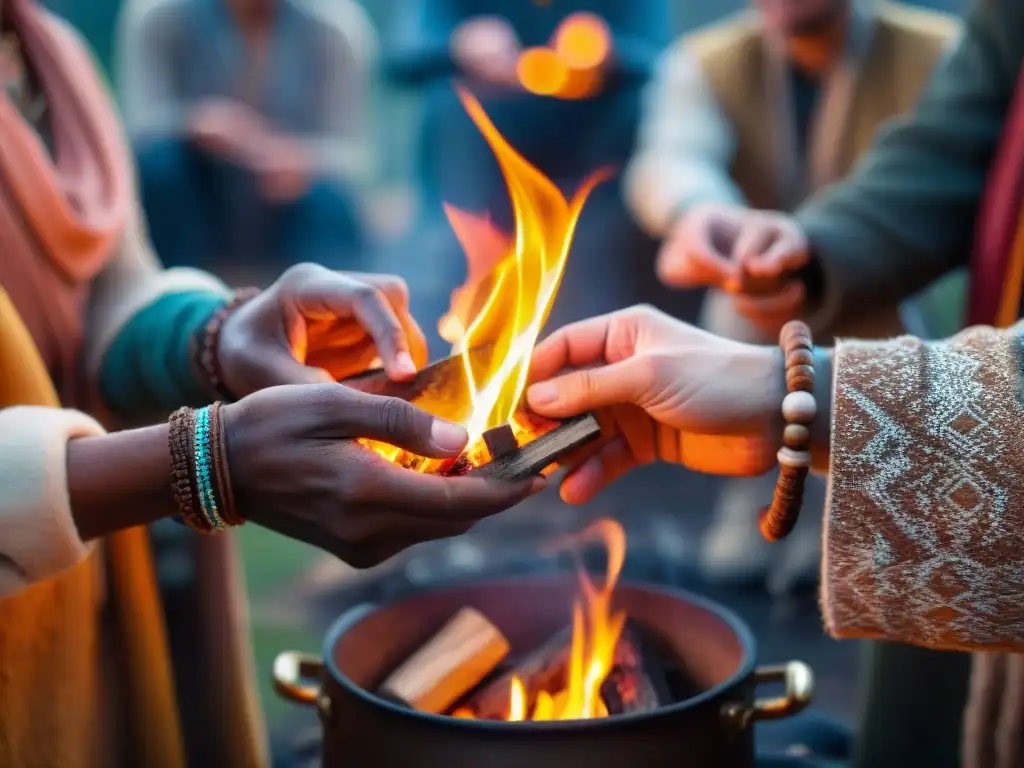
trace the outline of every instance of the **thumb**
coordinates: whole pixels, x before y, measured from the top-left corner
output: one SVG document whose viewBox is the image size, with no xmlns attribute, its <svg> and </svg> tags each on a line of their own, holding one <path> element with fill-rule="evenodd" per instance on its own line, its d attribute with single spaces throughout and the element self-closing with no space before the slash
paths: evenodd
<svg viewBox="0 0 1024 768">
<path fill-rule="evenodd" d="M 532 385 L 527 392 L 528 405 L 540 415 L 555 418 L 564 418 L 588 411 L 619 404 L 636 403 L 643 390 L 643 378 L 639 375 L 637 357 L 625 361 L 604 366 L 575 371 Z"/>
<path fill-rule="evenodd" d="M 737 265 L 726 256 L 718 252 L 708 238 L 698 238 L 694 243 L 681 239 L 667 243 L 657 255 L 656 269 L 658 276 L 665 285 L 676 288 L 689 288 L 709 286 L 718 287 L 724 286 L 734 279 L 738 271 Z"/>
<path fill-rule="evenodd" d="M 257 354 L 251 355 L 247 361 L 244 379 L 249 386 L 249 392 L 276 386 L 298 384 L 311 384 L 334 383 L 333 377 L 324 369 L 306 365 L 296 360 L 288 349 L 276 345 L 264 344 Z"/>
<path fill-rule="evenodd" d="M 369 439 L 387 443 L 421 456 L 444 458 L 458 455 L 465 448 L 468 438 L 466 430 L 458 424 L 439 418 L 399 398 L 370 395 L 343 386 L 331 391 L 341 400 L 329 408 L 328 424 L 336 437 Z"/>
</svg>

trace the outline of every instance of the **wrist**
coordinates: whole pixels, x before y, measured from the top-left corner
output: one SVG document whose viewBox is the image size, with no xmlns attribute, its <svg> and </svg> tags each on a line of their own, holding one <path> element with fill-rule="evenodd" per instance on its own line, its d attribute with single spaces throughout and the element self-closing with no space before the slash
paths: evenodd
<svg viewBox="0 0 1024 768">
<path fill-rule="evenodd" d="M 168 428 L 166 424 L 101 436 L 79 437 L 68 441 L 66 458 L 68 495 L 73 518 L 82 540 L 86 541 L 139 525 L 146 525 L 173 514 L 175 509 L 171 492 L 171 467 L 168 447 Z"/>
<path fill-rule="evenodd" d="M 236 290 L 233 297 L 210 314 L 193 337 L 193 368 L 198 380 L 211 398 L 231 402 L 238 398 L 226 382 L 221 361 L 221 339 L 224 327 L 231 319 L 242 305 L 259 295 L 260 291 L 256 288 L 246 288 Z"/>
<path fill-rule="evenodd" d="M 810 428 L 813 465 L 815 469 L 827 468 L 830 451 L 831 431 L 833 404 L 833 349 L 829 347 L 817 347 L 813 350 L 815 377 L 814 395 L 817 407 L 817 415 Z"/>
</svg>

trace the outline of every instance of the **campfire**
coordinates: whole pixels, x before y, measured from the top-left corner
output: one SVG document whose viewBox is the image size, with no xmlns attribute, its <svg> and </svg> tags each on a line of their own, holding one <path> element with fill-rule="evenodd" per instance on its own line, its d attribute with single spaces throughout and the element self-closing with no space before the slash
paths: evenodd
<svg viewBox="0 0 1024 768">
<path fill-rule="evenodd" d="M 518 659 L 509 660 L 510 643 L 480 609 L 463 608 L 383 682 L 378 694 L 422 711 L 459 718 L 495 720 L 511 722 L 596 719 L 616 715 L 651 711 L 669 701 L 668 682 L 641 627 L 628 623 L 625 611 L 613 609 L 612 596 L 625 556 L 625 535 L 619 523 L 603 518 L 568 543 L 575 555 L 579 547 L 597 540 L 607 548 L 607 572 L 599 584 L 580 566 L 579 570 L 579 596 L 572 605 L 571 619 L 566 627 Z"/>
<path fill-rule="evenodd" d="M 467 91 L 458 91 L 465 108 L 495 154 L 507 184 L 514 215 L 514 234 L 502 233 L 484 216 L 446 206 L 447 217 L 466 255 L 469 269 L 466 283 L 452 293 L 450 310 L 439 322 L 440 336 L 453 345 L 451 358 L 424 369 L 414 382 L 378 392 L 405 391 L 405 397 L 435 415 L 463 424 L 470 436 L 466 452 L 455 460 L 441 461 L 422 457 L 383 443 L 364 441 L 367 446 L 394 463 L 421 472 L 460 474 L 505 459 L 490 470 L 498 476 L 516 478 L 542 470 L 567 451 L 598 433 L 597 423 L 591 417 L 573 422 L 567 436 L 562 424 L 541 420 L 525 411 L 522 401 L 527 382 L 530 357 L 557 294 L 579 216 L 591 190 L 609 174 L 600 170 L 586 179 L 570 200 L 565 198 L 553 182 L 521 156 L 503 138 L 479 104 Z M 519 451 L 543 437 L 548 438 L 523 457 Z M 372 387 L 375 383 L 364 380 L 361 386 Z"/>
</svg>

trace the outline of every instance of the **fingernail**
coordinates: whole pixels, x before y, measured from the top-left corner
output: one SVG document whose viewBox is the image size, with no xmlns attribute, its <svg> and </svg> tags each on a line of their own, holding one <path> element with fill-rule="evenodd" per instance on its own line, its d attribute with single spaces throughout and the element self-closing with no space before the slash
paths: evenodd
<svg viewBox="0 0 1024 768">
<path fill-rule="evenodd" d="M 434 419 L 431 429 L 431 438 L 438 447 L 444 451 L 458 451 L 464 447 L 468 439 L 468 435 L 465 429 L 459 425 L 442 419 Z"/>
<path fill-rule="evenodd" d="M 412 375 L 416 373 L 416 367 L 409 353 L 403 351 L 398 353 L 395 359 L 395 369 L 397 373 L 404 375 Z"/>
<path fill-rule="evenodd" d="M 531 404 L 538 405 L 546 405 L 555 402 L 558 398 L 558 391 L 556 386 L 549 382 L 543 382 L 531 386 L 528 391 L 528 398 Z"/>
<path fill-rule="evenodd" d="M 547 481 L 542 477 L 536 477 L 531 480 L 529 492 L 531 496 L 543 491 L 547 485 Z"/>
</svg>

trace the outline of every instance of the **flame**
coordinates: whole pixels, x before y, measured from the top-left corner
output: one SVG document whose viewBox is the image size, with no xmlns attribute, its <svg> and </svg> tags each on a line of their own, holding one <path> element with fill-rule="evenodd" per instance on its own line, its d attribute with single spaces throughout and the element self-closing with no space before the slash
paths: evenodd
<svg viewBox="0 0 1024 768">
<path fill-rule="evenodd" d="M 528 430 L 517 416 L 527 380 L 530 356 L 556 296 L 582 207 L 593 188 L 610 174 L 604 170 L 590 175 L 568 201 L 553 182 L 507 144 L 476 99 L 463 89 L 458 90 L 462 103 L 495 154 L 509 190 L 515 225 L 513 238 L 498 231 L 488 219 L 446 205 L 448 219 L 468 258 L 469 274 L 466 283 L 453 293 L 451 308 L 438 325 L 442 337 L 454 344 L 453 354 L 461 354 L 468 392 L 452 393 L 444 411 L 434 414 L 460 422 L 470 434 L 466 456 L 473 465 L 483 463 L 487 455 L 481 439 L 484 431 L 503 424 L 511 424 L 519 437 Z M 368 446 L 392 461 L 420 471 L 436 471 L 442 464 L 410 455 L 391 446 L 367 441 Z M 468 350 L 488 344 L 492 350 L 487 365 L 474 364 Z"/>
<path fill-rule="evenodd" d="M 573 604 L 572 637 L 564 688 L 557 691 L 535 691 L 531 713 L 530 702 L 531 693 L 519 677 L 511 679 L 508 722 L 595 719 L 609 716 L 607 707 L 601 695 L 601 687 L 613 667 L 616 647 L 625 625 L 626 613 L 612 610 L 612 597 L 625 559 L 626 537 L 620 524 L 610 518 L 597 521 L 582 533 L 569 539 L 569 543 L 577 545 L 596 539 L 604 544 L 607 550 L 607 572 L 602 585 L 595 584 L 584 570 L 580 568 L 581 599 Z M 455 716 L 472 719 L 472 712 L 462 708 Z"/>
</svg>

